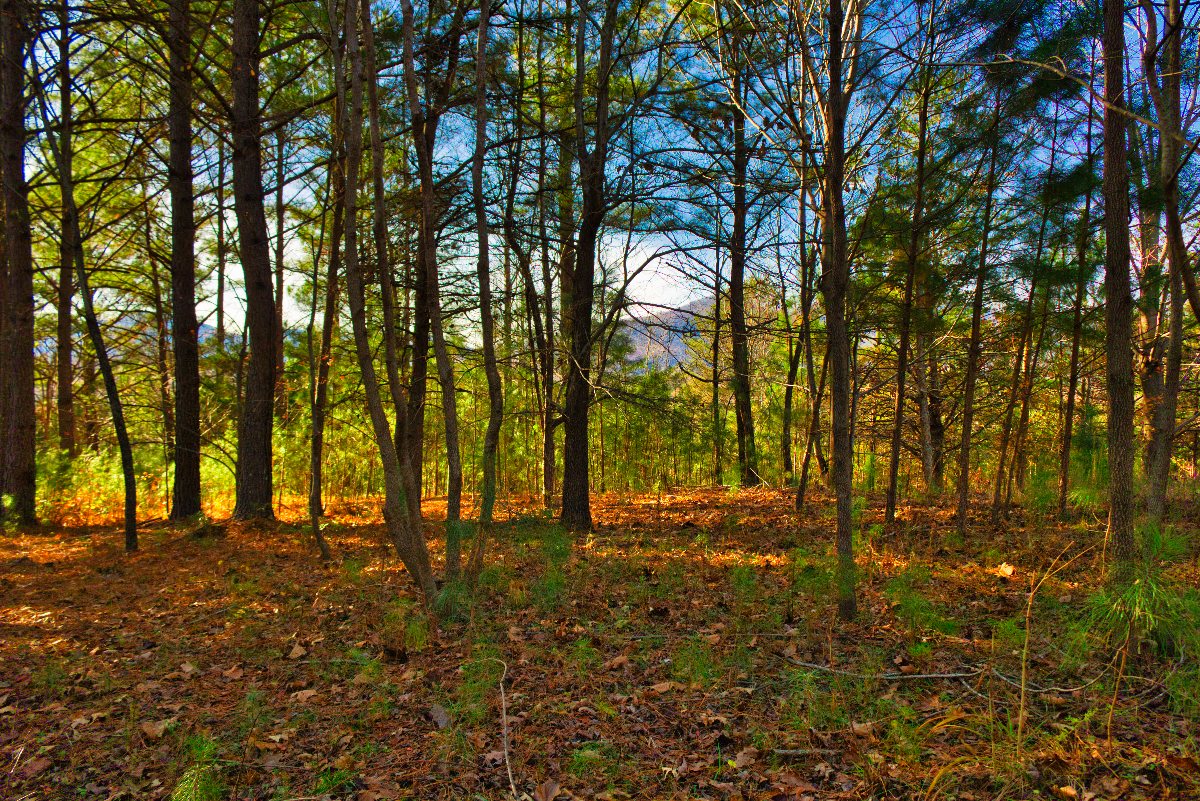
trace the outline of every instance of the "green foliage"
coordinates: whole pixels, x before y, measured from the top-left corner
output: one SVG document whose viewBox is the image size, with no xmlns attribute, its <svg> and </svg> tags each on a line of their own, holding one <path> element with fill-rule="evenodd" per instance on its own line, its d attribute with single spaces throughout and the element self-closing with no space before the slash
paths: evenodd
<svg viewBox="0 0 1200 801">
<path fill-rule="evenodd" d="M 498 696 L 498 686 L 504 670 L 499 651 L 492 645 L 477 645 L 470 659 L 462 664 L 461 670 L 462 680 L 456 691 L 452 710 L 456 718 L 469 724 L 480 724 L 489 718 L 492 699 Z"/>
<path fill-rule="evenodd" d="M 350 771 L 343 769 L 326 768 L 319 775 L 313 789 L 314 794 L 319 796 L 333 793 L 352 783 L 355 777 Z"/>
<path fill-rule="evenodd" d="M 754 606 L 759 601 L 760 589 L 757 574 L 753 565 L 749 564 L 738 564 L 730 570 L 729 579 L 735 602 L 740 607 L 744 609 Z"/>
<path fill-rule="evenodd" d="M 566 587 L 566 577 L 560 568 L 552 567 L 546 570 L 530 588 L 533 600 L 538 609 L 544 612 L 551 611 L 559 606 Z"/>
<path fill-rule="evenodd" d="M 719 676 L 719 670 L 710 645 L 699 637 L 694 637 L 687 640 L 674 650 L 671 657 L 671 674 L 673 679 L 687 684 L 699 686 L 711 686 Z"/>
<path fill-rule="evenodd" d="M 583 744 L 573 751 L 565 769 L 571 776 L 583 780 L 603 778 L 610 778 L 616 775 L 620 766 L 620 753 L 614 745 L 604 740 Z"/>
<path fill-rule="evenodd" d="M 219 751 L 218 743 L 203 735 L 192 735 L 184 742 L 184 755 L 189 764 L 176 784 L 170 796 L 170 801 L 219 801 L 224 798 L 227 790 L 217 759 Z"/>
<path fill-rule="evenodd" d="M 588 638 L 581 637 L 573 643 L 568 656 L 569 661 L 579 676 L 583 678 L 600 666 L 602 661 L 600 652 L 595 647 Z"/>
<path fill-rule="evenodd" d="M 65 663 L 59 659 L 52 659 L 33 671 L 30 681 L 34 690 L 44 697 L 60 697 L 65 693 L 68 674 Z"/>
<path fill-rule="evenodd" d="M 958 629 L 957 623 L 943 616 L 934 604 L 923 595 L 920 588 L 927 586 L 931 580 L 930 570 L 921 566 L 914 566 L 908 568 L 894 578 L 885 586 L 884 593 L 893 603 L 896 616 L 912 630 L 914 634 L 930 630 L 945 634 L 955 634 Z"/>
<path fill-rule="evenodd" d="M 1183 653 L 1195 655 L 1200 644 L 1200 591 L 1184 585 L 1167 572 L 1167 567 L 1187 554 L 1187 542 L 1169 529 L 1147 526 L 1138 531 L 1142 554 L 1127 576 L 1120 576 L 1109 585 L 1101 588 L 1088 601 L 1087 621 L 1089 630 L 1103 645 L 1122 648 L 1127 643 L 1136 645 L 1142 637 L 1152 642 L 1160 654 L 1171 655 Z"/>
<path fill-rule="evenodd" d="M 380 636 L 384 645 L 398 651 L 402 649 L 412 653 L 419 653 L 428 646 L 430 638 L 430 627 L 427 614 L 419 605 L 408 599 L 397 599 L 392 601 L 385 607 Z"/>
</svg>

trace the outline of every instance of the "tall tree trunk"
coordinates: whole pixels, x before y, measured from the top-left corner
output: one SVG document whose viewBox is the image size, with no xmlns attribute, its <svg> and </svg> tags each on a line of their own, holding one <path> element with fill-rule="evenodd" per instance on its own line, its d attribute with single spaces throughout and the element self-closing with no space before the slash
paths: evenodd
<svg viewBox="0 0 1200 801">
<path fill-rule="evenodd" d="M 192 98 L 190 37 L 191 19 L 190 0 L 173 0 L 169 11 L 170 93 L 168 120 L 170 147 L 168 178 L 171 197 L 172 241 L 171 265 L 172 305 L 172 337 L 175 387 L 174 434 L 174 477 L 171 515 L 172 519 L 184 519 L 201 512 L 200 453 L 200 392 L 198 326 L 195 304 L 196 267 L 194 250 L 196 232 L 193 185 L 191 108 Z"/>
<path fill-rule="evenodd" d="M 711 349 L 711 388 L 710 409 L 713 433 L 713 484 L 718 487 L 722 485 L 724 430 L 720 400 L 720 367 L 721 345 L 722 302 L 720 250 L 719 232 L 714 254 L 715 263 L 714 280 L 713 333 Z"/>
<path fill-rule="evenodd" d="M 280 127 L 276 132 L 274 225 L 274 252 L 273 256 L 274 276 L 274 295 L 276 322 L 274 348 L 276 379 L 276 403 L 281 415 L 285 414 L 286 388 L 284 381 L 284 328 L 283 321 L 285 294 L 284 270 L 285 266 L 285 249 L 284 230 L 286 219 L 286 210 L 284 198 L 284 188 L 286 177 L 286 157 L 284 128 Z"/>
<path fill-rule="evenodd" d="M 1105 262 L 1106 382 L 1109 405 L 1107 436 L 1110 481 L 1108 535 L 1113 543 L 1117 560 L 1123 565 L 1131 564 L 1134 554 L 1134 509 L 1133 488 L 1134 444 L 1134 391 L 1129 229 L 1129 189 L 1124 102 L 1125 16 L 1122 0 L 1103 0 L 1105 86 L 1104 137 Z"/>
<path fill-rule="evenodd" d="M 831 0 L 828 7 L 829 40 L 827 61 L 828 85 L 823 110 L 825 133 L 823 203 L 825 215 L 822 236 L 822 263 L 821 290 L 824 300 L 828 338 L 828 355 L 831 366 L 831 383 L 833 450 L 832 480 L 836 498 L 836 539 L 838 558 L 837 592 L 839 617 L 844 621 L 856 617 L 855 572 L 852 539 L 852 499 L 853 463 L 850 357 L 851 343 L 846 321 L 846 299 L 849 283 L 849 264 L 843 196 L 845 176 L 845 129 L 848 101 L 843 84 L 844 12 L 841 0 Z"/>
<path fill-rule="evenodd" d="M 64 201 L 62 207 L 59 274 L 57 292 L 57 332 L 56 350 L 57 388 L 56 405 L 59 441 L 59 448 L 71 458 L 78 453 L 76 435 L 73 383 L 73 340 L 72 307 L 74 293 L 73 262 L 74 244 L 71 237 L 78 226 L 71 216 L 72 211 Z M 60 9 L 59 60 L 60 140 L 63 144 L 62 161 L 67 173 L 73 172 L 73 93 L 70 65 L 71 38 L 70 33 L 70 1 L 64 0 Z"/>
<path fill-rule="evenodd" d="M 579 163 L 582 206 L 577 235 L 568 314 L 569 359 L 564 406 L 564 460 L 561 523 L 570 530 L 588 530 L 592 525 L 589 491 L 589 454 L 588 422 L 591 397 L 591 368 L 593 337 L 592 318 L 596 255 L 599 231 L 605 217 L 607 198 L 605 172 L 608 154 L 608 141 L 611 134 L 609 116 L 611 67 L 618 8 L 617 0 L 605 0 L 605 9 L 601 26 L 594 96 L 595 105 L 594 140 L 590 151 L 586 142 L 587 133 L 584 118 L 583 95 L 586 79 L 586 31 L 589 14 L 587 1 L 581 4 L 576 38 L 575 113 L 576 157 Z"/>
<path fill-rule="evenodd" d="M 12 498 L 11 514 L 22 524 L 36 523 L 36 421 L 34 350 L 34 307 L 32 243 L 28 197 L 29 188 L 24 174 L 25 120 L 25 61 L 33 27 L 32 12 L 26 0 L 0 0 L 0 18 L 5 22 L 0 28 L 0 179 L 3 185 L 4 224 L 7 268 L 4 297 L 4 360 L 3 405 L 4 439 L 3 492 Z"/>
<path fill-rule="evenodd" d="M 1091 211 L 1093 192 L 1093 171 L 1094 157 L 1092 139 L 1093 107 L 1089 96 L 1087 129 L 1085 134 L 1086 144 L 1086 163 L 1088 182 L 1076 237 L 1075 267 L 1076 279 L 1072 313 L 1072 329 L 1067 398 L 1063 415 L 1063 425 L 1060 445 L 1059 472 L 1058 513 L 1060 519 L 1066 518 L 1070 476 L 1071 447 L 1079 378 L 1080 353 L 1083 329 L 1082 321 L 1084 304 L 1091 270 L 1088 257 L 1088 248 L 1090 243 Z"/>
<path fill-rule="evenodd" d="M 988 259 L 996 178 L 997 156 L 1001 102 L 999 90 L 996 90 L 992 122 L 988 130 L 993 139 L 990 145 L 980 254 L 972 300 L 971 332 L 968 347 L 968 362 L 964 390 L 963 410 L 957 493 L 957 528 L 960 534 L 965 532 L 967 517 L 970 480 L 970 452 L 974 420 L 974 398 L 982 348 L 981 337 L 981 328 L 985 289 L 988 276 Z"/>
<path fill-rule="evenodd" d="M 86 269 L 78 207 L 76 203 L 74 180 L 65 155 L 70 150 L 65 138 L 71 127 L 69 115 L 65 120 L 58 137 L 50 136 L 48 142 L 59 176 L 65 218 L 73 228 L 69 236 L 72 246 L 71 256 L 76 272 L 75 276 L 80 292 L 86 325 L 103 379 L 120 456 L 124 489 L 124 534 L 126 552 L 132 552 L 138 549 L 136 484 L 132 448 L 113 369 L 94 307 L 93 298 Z M 39 105 L 45 127 L 49 130 L 51 126 L 48 104 L 43 92 Z M 69 76 L 69 61 L 63 72 Z"/>
<path fill-rule="evenodd" d="M 749 154 L 746 139 L 746 119 L 744 107 L 744 81 L 740 59 L 741 44 L 739 35 L 734 33 L 731 44 L 733 64 L 731 112 L 733 132 L 733 228 L 730 239 L 730 264 L 729 297 L 733 376 L 732 380 L 734 399 L 738 453 L 739 482 L 742 486 L 751 487 L 761 483 L 755 439 L 750 380 L 749 349 L 749 334 L 745 314 L 745 278 L 747 243 L 746 225 L 748 212 L 747 181 Z"/>
<path fill-rule="evenodd" d="M 238 223 L 239 247 L 247 294 L 247 323 L 250 351 L 245 393 L 238 435 L 235 517 L 243 519 L 272 518 L 272 438 L 276 367 L 275 353 L 277 320 L 274 299 L 269 241 L 265 214 L 262 172 L 259 91 L 259 0 L 234 0 L 232 23 L 232 119 L 234 200 Z"/>
<path fill-rule="evenodd" d="M 489 80 L 487 55 L 491 0 L 480 0 L 476 55 L 475 146 L 472 162 L 472 186 L 477 235 L 477 275 L 478 279 L 484 366 L 488 389 L 489 409 L 482 454 L 482 478 L 480 517 L 481 530 L 478 535 L 481 539 L 491 523 L 496 496 L 496 465 L 500 431 L 504 413 L 503 398 L 496 354 L 489 257 L 489 234 L 484 187 L 484 162 L 487 150 L 487 88 Z"/>
<path fill-rule="evenodd" d="M 1178 175 L 1182 168 L 1181 151 L 1182 130 L 1180 97 L 1183 23 L 1179 0 L 1167 0 L 1165 5 L 1162 47 L 1158 49 L 1158 21 L 1156 8 L 1152 3 L 1142 2 L 1150 30 L 1143 58 L 1144 69 L 1159 119 L 1160 131 L 1160 183 L 1165 214 L 1169 279 L 1170 320 L 1166 346 L 1166 360 L 1161 397 L 1151 411 L 1151 445 L 1149 449 L 1147 509 L 1150 519 L 1159 524 L 1164 518 L 1175 434 L 1176 416 L 1182 374 L 1183 322 L 1185 295 L 1184 277 L 1189 264 L 1181 217 Z"/>
<path fill-rule="evenodd" d="M 216 240 L 215 244 L 217 281 L 215 303 L 215 325 L 214 334 L 219 352 L 224 353 L 226 342 L 224 299 L 226 280 L 226 260 L 225 201 L 226 166 L 225 143 L 223 135 L 218 130 L 217 139 L 218 161 L 217 183 L 215 188 L 216 204 Z"/>
<path fill-rule="evenodd" d="M 904 417 L 905 388 L 908 369 L 910 331 L 913 311 L 914 286 L 921 254 L 924 217 L 929 104 L 931 91 L 931 70 L 926 65 L 922 70 L 922 80 L 918 110 L 918 124 L 916 148 L 916 169 L 913 206 L 906 252 L 906 270 L 897 355 L 896 387 L 889 457 L 889 473 L 885 507 L 885 525 L 895 524 L 900 454 Z M 926 471 L 927 485 L 930 477 Z"/>
</svg>

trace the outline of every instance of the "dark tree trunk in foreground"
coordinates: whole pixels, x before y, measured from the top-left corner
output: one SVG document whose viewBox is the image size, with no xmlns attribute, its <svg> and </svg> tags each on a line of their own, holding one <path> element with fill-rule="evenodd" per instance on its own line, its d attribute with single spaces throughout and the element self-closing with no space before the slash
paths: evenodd
<svg viewBox="0 0 1200 801">
<path fill-rule="evenodd" d="M 3 440 L 4 456 L 2 489 L 12 500 L 11 513 L 19 523 L 28 524 L 36 523 L 36 419 L 34 353 L 34 307 L 32 243 L 28 197 L 29 188 L 24 173 L 25 115 L 25 63 L 32 22 L 28 4 L 23 0 L 0 0 L 0 90 L 0 179 L 2 183 L 7 271 L 4 290 L 3 348 L 4 370 L 3 395 Z"/>
<path fill-rule="evenodd" d="M 564 405 L 564 457 L 561 522 L 570 530 L 586 530 L 592 527 L 589 490 L 589 454 L 588 423 L 591 394 L 591 367 L 593 336 L 592 317 L 596 254 L 599 232 L 606 213 L 606 192 L 605 169 L 608 155 L 611 67 L 618 8 L 615 0 L 607 0 L 601 25 L 595 93 L 594 142 L 587 148 L 583 101 L 586 72 L 586 24 L 589 15 L 586 2 L 580 9 L 576 41 L 575 113 L 576 143 L 583 202 L 577 235 L 566 328 L 569 339 L 569 357 Z"/>
<path fill-rule="evenodd" d="M 240 250 L 247 295 L 247 323 L 250 354 L 238 437 L 235 517 L 243 519 L 272 518 L 272 438 L 276 364 L 276 317 L 262 175 L 259 91 L 259 0 L 235 0 L 233 6 L 232 62 L 232 157 L 235 209 L 237 215 Z"/>
<path fill-rule="evenodd" d="M 1105 324 L 1106 382 L 1109 405 L 1107 435 L 1110 480 L 1108 534 L 1113 544 L 1117 561 L 1131 563 L 1134 552 L 1134 388 L 1129 226 L 1129 184 L 1124 99 L 1125 16 L 1122 0 L 1103 0 L 1105 84 L 1103 197 L 1105 205 Z"/>
<path fill-rule="evenodd" d="M 851 419 L 850 335 L 846 322 L 846 297 L 849 284 L 849 264 L 843 196 L 845 176 L 845 129 L 848 100 L 843 91 L 843 36 L 844 14 L 840 0 L 831 0 L 829 7 L 829 27 L 828 86 L 823 111 L 826 134 L 823 197 L 824 212 L 821 289 L 825 305 L 831 378 L 833 455 L 832 478 L 837 507 L 836 536 L 838 559 L 837 589 L 839 618 L 849 621 L 856 616 L 855 569 L 852 541 L 852 504 L 853 458 Z"/>
<path fill-rule="evenodd" d="M 172 308 L 172 336 L 175 386 L 174 435 L 174 479 L 171 518 L 186 518 L 201 512 L 200 457 L 200 417 L 198 327 L 195 304 L 196 266 L 194 250 L 196 231 L 194 211 L 191 108 L 192 102 L 190 36 L 190 0 L 172 0 L 169 22 L 170 96 L 168 119 L 170 146 L 168 177 L 171 197 L 172 243 L 171 262 Z"/>
</svg>

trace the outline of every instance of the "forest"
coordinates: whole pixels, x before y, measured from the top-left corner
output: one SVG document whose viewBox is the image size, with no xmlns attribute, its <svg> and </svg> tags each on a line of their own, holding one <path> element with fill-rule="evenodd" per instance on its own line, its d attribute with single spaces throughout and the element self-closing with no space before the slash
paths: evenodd
<svg viewBox="0 0 1200 801">
<path fill-rule="evenodd" d="M 377 801 L 408 799 L 1200 799 L 1200 45 L 1200 6 L 1176 0 L 0 0 L 0 797 L 8 800 Z"/>
</svg>

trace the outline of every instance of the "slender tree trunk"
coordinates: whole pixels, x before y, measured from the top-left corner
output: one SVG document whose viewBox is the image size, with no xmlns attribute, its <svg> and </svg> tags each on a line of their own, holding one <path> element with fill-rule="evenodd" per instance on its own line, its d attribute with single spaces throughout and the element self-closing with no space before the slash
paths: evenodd
<svg viewBox="0 0 1200 801">
<path fill-rule="evenodd" d="M 733 228 L 730 239 L 730 264 L 729 297 L 733 376 L 732 380 L 734 399 L 738 453 L 739 482 L 743 487 L 751 487 L 760 484 L 754 428 L 749 363 L 749 334 L 745 314 L 745 280 L 747 237 L 746 225 L 748 212 L 747 181 L 749 154 L 746 142 L 743 77 L 740 59 L 741 37 L 735 33 L 732 39 L 733 76 L 732 89 L 734 96 L 731 109 L 733 133 Z"/>
<path fill-rule="evenodd" d="M 191 13 L 189 0 L 173 0 L 169 13 L 170 95 L 168 127 L 170 143 L 168 178 L 171 196 L 172 240 L 171 269 L 172 301 L 172 338 L 175 386 L 174 439 L 174 478 L 171 518 L 184 519 L 201 512 L 200 453 L 200 392 L 198 326 L 195 304 L 196 267 L 194 250 L 196 233 L 192 159 Z"/>
<path fill-rule="evenodd" d="M 76 272 L 75 276 L 80 292 L 86 325 L 102 376 L 110 409 L 114 433 L 118 443 L 124 487 L 124 524 L 125 546 L 127 553 L 138 549 L 136 482 L 131 442 L 113 369 L 95 310 L 86 269 L 78 207 L 76 203 L 74 181 L 65 156 L 69 149 L 65 137 L 71 126 L 67 116 L 58 137 L 49 136 L 48 142 L 59 176 L 65 218 L 73 228 L 69 236 L 72 246 L 71 256 Z M 44 93 L 39 104 L 43 121 L 48 130 L 52 126 Z M 69 64 L 63 71 L 69 75 Z"/>
<path fill-rule="evenodd" d="M 996 178 L 997 156 L 1001 100 L 997 89 L 989 133 L 994 138 L 989 148 L 989 164 L 987 173 L 981 248 L 972 302 L 971 330 L 968 348 L 968 361 L 964 391 L 962 427 L 957 490 L 957 527 L 960 534 L 965 532 L 967 517 L 970 480 L 970 453 L 974 419 L 974 398 L 982 348 L 981 337 L 981 328 L 985 289 L 988 276 L 988 259 Z"/>
<path fill-rule="evenodd" d="M 1165 516 L 1182 371 L 1185 288 L 1184 279 L 1189 263 L 1181 216 L 1178 174 L 1182 167 L 1180 140 L 1182 136 L 1180 91 L 1182 55 L 1182 18 L 1179 0 L 1167 0 L 1164 10 L 1164 25 L 1161 51 L 1154 48 L 1158 43 L 1157 11 L 1152 3 L 1143 3 L 1152 31 L 1143 60 L 1160 125 L 1160 184 L 1162 188 L 1162 203 L 1165 214 L 1169 279 L 1170 320 L 1166 346 L 1166 360 L 1161 398 L 1151 411 L 1151 446 L 1149 450 L 1147 510 L 1151 520 L 1159 524 Z"/>
<path fill-rule="evenodd" d="M 1132 300 L 1130 283 L 1129 192 L 1124 101 L 1125 16 L 1122 0 L 1103 0 L 1105 84 L 1104 139 L 1105 262 L 1106 382 L 1109 405 L 1107 435 L 1110 480 L 1108 534 L 1113 543 L 1117 560 L 1123 565 L 1131 563 L 1134 556 L 1134 511 L 1133 488 L 1134 444 L 1134 386 L 1132 348 Z"/>
<path fill-rule="evenodd" d="M 62 206 L 59 274 L 57 292 L 57 337 L 56 346 L 57 388 L 56 405 L 59 441 L 59 447 L 69 458 L 78 455 L 73 385 L 73 340 L 72 307 L 74 294 L 73 261 L 74 244 L 71 238 L 77 226 L 65 201 Z M 60 140 L 63 144 L 62 161 L 68 173 L 73 171 L 73 94 L 70 65 L 71 36 L 70 31 L 70 0 L 63 0 L 60 11 L 59 60 Z"/>
<path fill-rule="evenodd" d="M 34 355 L 34 307 L 32 243 L 27 185 L 24 172 L 25 120 L 25 63 L 33 25 L 32 12 L 26 0 L 0 0 L 0 18 L 5 22 L 0 28 L 0 178 L 2 182 L 7 270 L 4 297 L 4 432 L 3 492 L 11 498 L 11 513 L 21 524 L 33 524 L 36 520 L 36 414 Z"/>
<path fill-rule="evenodd" d="M 910 331 L 913 311 L 914 286 L 921 254 L 924 216 L 929 99 L 931 94 L 929 68 L 925 66 L 922 71 L 922 82 L 918 113 L 918 124 L 916 150 L 916 170 L 913 207 L 906 253 L 906 274 L 898 344 L 895 399 L 889 458 L 889 474 L 885 508 L 885 525 L 891 525 L 895 523 L 900 455 L 904 417 L 905 388 L 908 369 Z"/>
<path fill-rule="evenodd" d="M 583 92 L 586 79 L 586 29 L 589 15 L 587 2 L 581 4 L 576 38 L 575 129 L 582 195 L 582 207 L 577 236 L 568 310 L 569 361 L 564 406 L 564 460 L 561 523 L 570 530 L 588 530 L 592 525 L 589 491 L 588 421 L 591 398 L 592 322 L 595 262 L 599 231 L 605 217 L 607 200 L 605 173 L 610 132 L 609 111 L 611 68 L 618 8 L 617 0 L 607 0 L 601 28 L 594 94 L 595 107 L 594 140 L 590 151 L 586 144 L 587 131 L 584 122 Z"/>
<path fill-rule="evenodd" d="M 1080 353 L 1083 329 L 1082 323 L 1084 303 L 1091 270 L 1088 258 L 1088 250 L 1090 242 L 1091 214 L 1093 191 L 1092 181 L 1094 157 L 1092 143 L 1092 104 L 1089 99 L 1088 112 L 1088 121 L 1085 135 L 1087 152 L 1086 159 L 1088 182 L 1076 237 L 1076 280 L 1072 314 L 1072 331 L 1068 386 L 1060 445 L 1059 474 L 1058 513 L 1060 519 L 1065 519 L 1067 512 L 1067 500 L 1070 482 L 1071 449 L 1079 375 Z"/>
<path fill-rule="evenodd" d="M 247 324 L 250 353 L 238 439 L 235 517 L 243 519 L 272 518 L 272 440 L 276 363 L 275 353 L 277 320 L 272 283 L 271 261 L 265 212 L 261 152 L 259 90 L 259 0 L 234 0 L 232 47 L 232 117 L 234 201 L 238 222 L 239 247 L 247 294 Z"/>
<path fill-rule="evenodd" d="M 831 0 L 828 7 L 829 41 L 827 61 L 828 84 L 823 111 L 826 136 L 823 195 L 824 212 L 821 289 L 825 306 L 831 379 L 833 450 L 832 476 L 837 508 L 836 533 L 838 560 L 837 590 L 839 617 L 845 621 L 856 617 L 855 570 L 852 541 L 852 499 L 853 461 L 850 357 L 851 343 L 846 321 L 846 298 L 850 275 L 843 196 L 845 176 L 845 145 L 844 136 L 848 101 L 843 86 L 844 12 L 841 0 Z"/>
<path fill-rule="evenodd" d="M 713 335 L 711 350 L 711 395 L 710 406 L 713 434 L 713 484 L 718 487 L 722 485 L 724 431 L 720 401 L 720 368 L 721 346 L 722 300 L 719 234 L 718 241 L 714 252 L 715 266 L 714 280 Z"/>
<path fill-rule="evenodd" d="M 218 131 L 217 140 L 218 159 L 217 182 L 215 189 L 216 203 L 216 240 L 215 244 L 216 258 L 216 272 L 215 323 L 214 334 L 219 352 L 224 353 L 226 344 L 226 334 L 224 300 L 226 281 L 226 256 L 227 252 L 225 224 L 225 202 L 226 158 L 224 137 Z"/>
<path fill-rule="evenodd" d="M 484 365 L 488 389 L 489 406 L 488 421 L 483 443 L 482 468 L 483 475 L 480 513 L 481 539 L 491 522 L 496 498 L 496 465 L 500 431 L 504 412 L 503 397 L 496 354 L 489 257 L 489 232 L 484 187 L 484 163 L 487 150 L 487 88 L 489 81 L 487 54 L 489 25 L 491 11 L 490 0 L 481 0 L 477 35 L 475 119 L 475 146 L 472 163 L 472 185 L 477 234 L 477 274 L 478 278 Z"/>
</svg>

